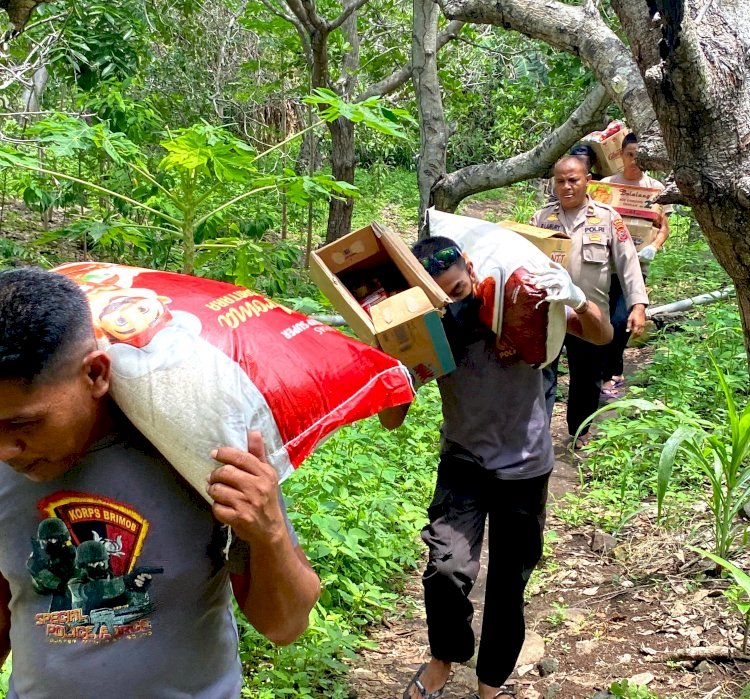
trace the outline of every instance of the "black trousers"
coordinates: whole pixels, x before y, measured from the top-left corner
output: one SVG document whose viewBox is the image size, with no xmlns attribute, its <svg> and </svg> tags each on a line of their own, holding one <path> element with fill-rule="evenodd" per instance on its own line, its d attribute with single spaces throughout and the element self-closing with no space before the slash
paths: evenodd
<svg viewBox="0 0 750 699">
<path fill-rule="evenodd" d="M 473 606 L 468 596 L 477 578 L 486 519 L 489 514 L 489 563 L 481 635 L 477 663 L 477 677 L 487 686 L 501 686 L 513 671 L 525 637 L 523 592 L 530 576 L 542 553 L 548 474 L 533 479 L 510 481 L 497 479 L 492 473 L 468 461 L 447 455 L 441 458 L 434 497 L 428 511 L 430 523 L 422 530 L 422 537 L 429 548 L 429 561 L 423 577 L 429 641 L 432 655 L 437 659 L 448 662 L 466 662 L 474 655 L 475 641 L 472 626 Z"/>
<path fill-rule="evenodd" d="M 565 342 L 569 371 L 569 390 L 566 416 L 569 435 L 574 435 L 585 419 L 598 409 L 602 383 L 601 374 L 605 347 L 595 345 L 570 334 L 566 334 Z M 542 370 L 547 412 L 550 421 L 555 400 L 558 360 L 556 360 Z M 588 433 L 588 425 L 582 433 Z"/>
<path fill-rule="evenodd" d="M 629 334 L 627 330 L 627 324 L 629 313 L 618 275 L 612 274 L 609 294 L 610 320 L 614 331 L 613 340 L 603 349 L 602 380 L 607 381 L 613 377 L 622 375 L 624 370 L 623 355 L 629 339 Z"/>
<path fill-rule="evenodd" d="M 568 334 L 565 340 L 569 370 L 569 391 L 566 417 L 569 435 L 574 435 L 586 418 L 598 409 L 602 382 L 601 373 L 603 358 L 605 347 L 595 345 L 572 335 Z M 588 425 L 583 433 L 588 433 Z"/>
</svg>

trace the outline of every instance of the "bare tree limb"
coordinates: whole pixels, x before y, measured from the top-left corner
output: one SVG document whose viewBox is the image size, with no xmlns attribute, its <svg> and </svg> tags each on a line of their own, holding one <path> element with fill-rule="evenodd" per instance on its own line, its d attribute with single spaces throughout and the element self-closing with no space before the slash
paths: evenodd
<svg viewBox="0 0 750 699">
<path fill-rule="evenodd" d="M 312 26 L 314 30 L 323 33 L 328 33 L 327 21 L 318 14 L 317 8 L 315 0 L 287 0 L 293 12 L 297 13 L 294 8 L 298 5 L 301 9 L 303 14 L 307 19 L 307 23 Z"/>
<path fill-rule="evenodd" d="M 420 151 L 417 166 L 417 177 L 420 197 L 419 210 L 419 234 L 420 238 L 427 234 L 425 215 L 432 187 L 445 175 L 448 134 L 442 100 L 442 92 L 437 69 L 437 50 L 439 9 L 433 0 L 413 0 L 412 63 L 413 68 L 412 77 L 418 107 L 420 131 Z"/>
<path fill-rule="evenodd" d="M 513 183 L 545 175 L 559 158 L 577 141 L 584 135 L 594 129 L 602 126 L 606 118 L 606 110 L 612 99 L 602 85 L 597 84 L 566 121 L 530 150 L 502 161 L 494 163 L 468 166 L 445 175 L 435 183 L 432 194 L 436 208 L 446 211 L 453 211 L 461 200 L 480 191 L 507 186 Z"/>
<path fill-rule="evenodd" d="M 413 68 L 412 61 L 409 61 L 406 65 L 400 68 L 378 82 L 371 85 L 357 97 L 357 101 L 362 101 L 373 96 L 383 96 L 393 92 L 402 86 L 410 79 Z M 453 20 L 438 34 L 436 45 L 438 51 L 444 47 L 448 42 L 457 38 L 460 31 L 466 22 Z"/>
<path fill-rule="evenodd" d="M 358 0 L 350 5 L 348 5 L 338 17 L 332 21 L 328 22 L 328 30 L 329 32 L 334 30 L 341 26 L 352 14 L 356 12 L 370 0 Z"/>
<path fill-rule="evenodd" d="M 447 17 L 476 23 L 491 24 L 514 30 L 532 38 L 541 40 L 556 48 L 579 56 L 591 69 L 608 92 L 625 114 L 629 124 L 638 134 L 658 132 L 658 122 L 637 65 L 629 49 L 606 24 L 592 1 L 588 0 L 584 6 L 568 5 L 555 0 L 442 0 L 444 11 Z M 659 163 L 659 169 L 670 169 L 663 144 L 658 139 L 652 138 L 651 164 Z"/>
<path fill-rule="evenodd" d="M 302 21 L 294 14 L 284 12 L 278 8 L 269 0 L 261 0 L 261 2 L 269 11 L 293 25 L 297 32 L 300 39 L 305 56 L 309 63 L 312 61 L 312 49 L 308 33 L 308 29 Z"/>
</svg>

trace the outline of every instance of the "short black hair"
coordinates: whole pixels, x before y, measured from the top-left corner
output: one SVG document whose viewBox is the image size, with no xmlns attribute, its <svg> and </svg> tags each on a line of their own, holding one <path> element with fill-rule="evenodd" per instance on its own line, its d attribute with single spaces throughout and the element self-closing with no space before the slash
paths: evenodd
<svg viewBox="0 0 750 699">
<path fill-rule="evenodd" d="M 430 257 L 442 250 L 454 247 L 461 251 L 461 247 L 453 240 L 444 236 L 431 236 L 418 241 L 412 246 L 411 250 L 415 257 L 419 259 Z M 450 267 L 457 266 L 461 269 L 466 269 L 467 265 L 464 257 L 459 255 L 455 263 Z"/>
<path fill-rule="evenodd" d="M 59 274 L 36 268 L 17 268 L 0 271 L 0 380 L 20 380 L 28 384 L 57 380 L 60 369 L 75 356 L 95 347 L 91 314 L 86 296 L 74 282 Z"/>
<path fill-rule="evenodd" d="M 574 162 L 581 165 L 588 176 L 589 170 L 584 162 L 580 156 L 572 155 L 568 154 L 563 156 L 557 160 L 555 164 L 553 169 L 553 173 L 556 168 L 570 162 L 570 163 Z"/>
<path fill-rule="evenodd" d="M 622 144 L 623 150 L 627 146 L 633 144 L 638 144 L 638 138 L 634 132 L 630 132 L 624 136 Z"/>
<path fill-rule="evenodd" d="M 597 165 L 598 161 L 596 153 L 594 149 L 591 145 L 584 143 L 579 143 L 570 149 L 569 155 L 576 157 L 584 157 L 588 158 L 589 164 L 589 169 L 591 169 Z"/>
</svg>

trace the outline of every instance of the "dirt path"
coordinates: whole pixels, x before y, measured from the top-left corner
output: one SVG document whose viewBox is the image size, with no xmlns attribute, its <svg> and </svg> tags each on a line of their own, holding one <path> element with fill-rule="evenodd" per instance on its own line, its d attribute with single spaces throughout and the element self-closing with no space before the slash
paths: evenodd
<svg viewBox="0 0 750 699">
<path fill-rule="evenodd" d="M 663 661 L 663 651 L 714 646 L 741 645 L 742 637 L 738 615 L 731 613 L 722 593 L 728 584 L 720 579 L 696 583 L 696 574 L 708 567 L 697 557 L 686 561 L 683 544 L 655 524 L 653 510 L 645 511 L 620 530 L 616 541 L 604 541 L 613 551 L 592 551 L 593 527 L 577 523 L 572 515 L 558 516 L 565 494 L 577 492 L 579 482 L 577 458 L 569 452 L 564 417 L 565 403 L 557 403 L 552 428 L 557 460 L 550 483 L 550 503 L 547 532 L 555 531 L 551 555 L 545 559 L 530 584 L 532 595 L 526 608 L 527 642 L 512 679 L 522 699 L 610 699 L 609 685 L 624 678 L 645 686 L 658 697 L 733 699 L 750 696 L 741 690 L 750 680 L 750 663 L 735 661 Z M 393 611 L 371 635 L 378 648 L 363 653 L 351 672 L 351 698 L 399 699 L 412 674 L 429 656 L 419 571 L 407 583 L 405 604 Z M 473 661 L 457 667 L 443 697 L 447 699 L 462 699 L 476 689 Z M 486 554 L 484 550 L 481 574 L 471 595 L 476 607 L 474 626 L 478 634 L 483 602 Z M 632 374 L 635 366 L 649 360 L 650 348 L 626 350 L 626 374 Z M 702 527 L 701 512 L 695 512 L 696 522 L 685 526 Z M 563 377 L 561 393 L 565 396 L 567 377 Z"/>
</svg>

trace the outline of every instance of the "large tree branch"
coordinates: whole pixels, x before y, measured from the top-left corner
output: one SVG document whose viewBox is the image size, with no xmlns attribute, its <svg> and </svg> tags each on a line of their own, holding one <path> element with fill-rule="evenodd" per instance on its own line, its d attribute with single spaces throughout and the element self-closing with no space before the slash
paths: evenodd
<svg viewBox="0 0 750 699">
<path fill-rule="evenodd" d="M 357 0 L 350 5 L 346 6 L 340 15 L 335 19 L 327 23 L 327 27 L 329 32 L 334 30 L 341 26 L 352 14 L 356 12 L 370 0 Z"/>
<path fill-rule="evenodd" d="M 592 1 L 588 0 L 584 6 L 573 6 L 554 0 L 442 0 L 444 11 L 449 18 L 477 23 L 492 24 L 516 31 L 578 56 L 586 63 L 624 113 L 629 124 L 638 134 L 649 134 L 651 138 L 651 163 L 660 165 L 660 169 L 669 168 L 666 152 L 658 137 L 658 123 L 637 65 L 630 51 L 604 21 Z M 644 5 L 646 0 L 636 0 Z"/>
<path fill-rule="evenodd" d="M 326 23 L 318 14 L 314 3 L 309 0 L 285 0 L 285 1 L 291 12 L 301 23 L 305 28 L 308 33 L 312 35 L 316 32 L 325 32 L 326 28 Z"/>
<path fill-rule="evenodd" d="M 357 97 L 356 101 L 362 101 L 373 96 L 382 96 L 392 93 L 406 83 L 412 75 L 413 65 L 411 60 L 406 65 L 390 74 L 390 75 L 371 85 Z M 438 51 L 444 47 L 449 41 L 456 39 L 465 22 L 453 20 L 442 30 L 438 34 L 436 45 Z"/>
<path fill-rule="evenodd" d="M 507 186 L 515 182 L 543 176 L 550 170 L 558 158 L 565 154 L 570 147 L 584 135 L 594 129 L 602 126 L 606 118 L 606 110 L 612 99 L 602 85 L 597 84 L 565 122 L 529 151 L 495 163 L 468 166 L 443 176 L 433 187 L 433 200 L 436 208 L 446 211 L 453 211 L 461 200 L 480 191 Z"/>
</svg>

